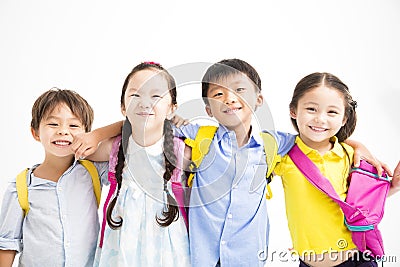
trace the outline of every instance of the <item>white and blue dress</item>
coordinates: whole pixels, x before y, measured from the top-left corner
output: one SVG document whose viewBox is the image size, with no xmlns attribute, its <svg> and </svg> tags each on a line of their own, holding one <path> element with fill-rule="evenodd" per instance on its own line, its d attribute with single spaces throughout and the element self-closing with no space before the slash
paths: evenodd
<svg viewBox="0 0 400 267">
<path fill-rule="evenodd" d="M 164 158 L 162 148 L 163 138 L 150 147 L 141 147 L 130 136 L 127 150 L 125 166 L 123 172 L 123 181 L 117 201 L 113 211 L 113 219 L 117 221 L 120 216 L 123 220 L 122 226 L 117 230 L 112 230 L 107 224 L 102 251 L 97 252 L 96 263 L 100 266 L 190 266 L 189 243 L 186 225 L 182 216 L 167 227 L 160 227 L 156 221 L 156 216 L 161 217 L 161 213 L 165 207 L 166 195 L 163 191 Z M 168 183 L 169 191 L 173 196 L 170 183 Z"/>
</svg>

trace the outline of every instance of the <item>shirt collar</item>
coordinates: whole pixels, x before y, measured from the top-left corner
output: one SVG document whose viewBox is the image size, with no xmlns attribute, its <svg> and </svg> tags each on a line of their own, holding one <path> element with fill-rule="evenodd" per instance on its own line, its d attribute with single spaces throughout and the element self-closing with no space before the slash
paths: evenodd
<svg viewBox="0 0 400 267">
<path fill-rule="evenodd" d="M 332 149 L 329 151 L 335 154 L 339 157 L 342 158 L 346 156 L 343 146 L 339 143 L 337 138 L 338 137 L 334 136 L 330 138 L 330 141 L 334 144 Z M 295 142 L 298 146 L 303 152 L 303 153 L 307 155 L 313 151 L 317 151 L 316 150 L 309 147 L 303 142 L 299 136 L 296 136 L 296 138 Z"/>
<path fill-rule="evenodd" d="M 252 144 L 253 142 L 257 145 L 263 145 L 263 141 L 259 132 L 256 133 L 252 130 L 255 129 L 251 126 L 250 132 L 251 131 L 249 139 L 248 144 Z M 234 132 L 225 127 L 224 125 L 220 124 L 219 123 L 218 128 L 216 134 L 217 141 L 220 142 L 223 137 L 230 132 Z"/>
<path fill-rule="evenodd" d="M 164 139 L 162 138 L 152 145 L 147 147 L 143 147 L 136 143 L 132 136 L 132 134 L 129 138 L 128 146 L 127 150 L 126 155 L 134 154 L 140 151 L 144 150 L 150 155 L 155 156 L 160 154 L 163 152 L 162 149 L 162 144 Z"/>
</svg>

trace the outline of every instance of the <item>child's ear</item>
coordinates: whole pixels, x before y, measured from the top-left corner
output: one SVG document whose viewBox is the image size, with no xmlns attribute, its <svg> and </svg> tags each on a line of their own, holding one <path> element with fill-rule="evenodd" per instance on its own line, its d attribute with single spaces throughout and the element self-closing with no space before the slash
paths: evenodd
<svg viewBox="0 0 400 267">
<path fill-rule="evenodd" d="M 38 132 L 36 132 L 31 126 L 31 133 L 32 135 L 35 140 L 40 142 L 40 137 Z"/>
<path fill-rule="evenodd" d="M 295 110 L 291 108 L 290 111 L 290 116 L 292 119 L 296 119 L 297 118 L 296 111 Z"/>
<path fill-rule="evenodd" d="M 207 114 L 211 117 L 213 117 L 213 116 L 210 106 L 207 104 L 206 103 L 205 109 Z"/>
<path fill-rule="evenodd" d="M 259 94 L 258 92 L 256 100 L 255 109 L 258 109 L 256 108 L 262 106 L 264 99 L 263 101 L 263 96 L 260 92 Z"/>
<path fill-rule="evenodd" d="M 121 112 L 124 117 L 126 117 L 126 109 L 124 105 L 121 105 Z"/>
</svg>

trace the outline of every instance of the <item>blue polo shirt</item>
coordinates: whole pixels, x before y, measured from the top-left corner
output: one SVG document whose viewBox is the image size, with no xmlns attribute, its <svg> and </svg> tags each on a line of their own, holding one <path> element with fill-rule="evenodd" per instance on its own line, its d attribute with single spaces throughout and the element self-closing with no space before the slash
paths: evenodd
<svg viewBox="0 0 400 267">
<path fill-rule="evenodd" d="M 268 244 L 269 226 L 266 199 L 266 182 L 265 175 L 267 170 L 266 159 L 263 147 L 263 141 L 258 133 L 252 133 L 247 144 L 239 148 L 237 144 L 235 133 L 220 124 L 210 148 L 194 178 L 190 197 L 189 220 L 189 235 L 192 266 L 215 266 L 219 260 L 222 266 L 264 266 Z M 275 135 L 279 148 L 278 153 L 282 155 L 286 154 L 294 143 L 295 136 L 278 132 Z M 177 130 L 177 135 L 194 139 L 200 125 L 186 125 Z"/>
</svg>

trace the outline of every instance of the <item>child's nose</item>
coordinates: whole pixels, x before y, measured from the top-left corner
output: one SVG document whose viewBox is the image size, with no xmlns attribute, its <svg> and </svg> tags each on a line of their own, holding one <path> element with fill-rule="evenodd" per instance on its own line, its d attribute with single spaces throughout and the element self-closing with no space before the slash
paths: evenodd
<svg viewBox="0 0 400 267">
<path fill-rule="evenodd" d="M 67 127 L 65 126 L 61 126 L 59 129 L 58 134 L 62 135 L 66 135 L 69 134 L 69 131 Z"/>
<path fill-rule="evenodd" d="M 318 122 L 325 122 L 326 120 L 326 115 L 322 113 L 318 113 L 315 118 L 315 121 Z"/>
<path fill-rule="evenodd" d="M 143 108 L 150 108 L 152 106 L 151 101 L 150 99 L 145 98 L 141 98 L 141 100 L 139 104 L 140 107 Z"/>
<path fill-rule="evenodd" d="M 227 92 L 225 95 L 224 103 L 227 104 L 236 103 L 237 101 L 237 97 L 235 93 L 231 92 Z"/>
</svg>

